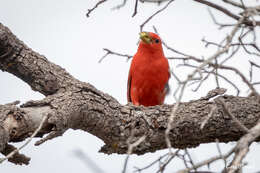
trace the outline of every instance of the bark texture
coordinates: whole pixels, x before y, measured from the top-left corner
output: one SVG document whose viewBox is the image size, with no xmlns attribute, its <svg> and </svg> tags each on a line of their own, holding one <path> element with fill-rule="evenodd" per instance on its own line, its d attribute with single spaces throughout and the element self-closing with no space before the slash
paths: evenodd
<svg viewBox="0 0 260 173">
<path fill-rule="evenodd" d="M 142 154 L 166 148 L 165 137 L 165 130 L 167 127 L 168 118 L 174 105 L 165 105 L 149 107 L 138 107 L 131 105 L 122 105 L 111 96 L 100 91 L 95 88 L 91 84 L 79 81 L 69 74 L 61 67 L 50 62 L 43 56 L 33 51 L 13 35 L 9 29 L 0 23 L 0 69 L 13 74 L 29 84 L 33 90 L 38 91 L 46 96 L 43 100 L 35 101 L 30 101 L 19 107 L 13 104 L 0 105 L 0 151 L 5 154 L 10 142 L 23 141 L 31 135 L 39 125 L 43 117 L 47 115 L 48 119 L 44 124 L 42 130 L 36 135 L 39 137 L 46 136 L 36 143 L 38 145 L 45 141 L 61 135 L 68 129 L 80 129 L 92 134 L 104 141 L 105 145 L 102 147 L 101 152 L 108 153 L 118 153 L 122 154 L 127 152 L 127 140 L 133 133 L 132 142 L 137 140 L 145 134 L 146 138 L 133 152 L 137 154 Z M 227 95 L 219 96 L 214 99 L 210 99 L 215 95 L 207 97 L 207 96 L 197 100 L 181 103 L 173 122 L 170 138 L 173 147 L 180 148 L 195 147 L 202 143 L 206 143 L 213 142 L 217 139 L 221 142 L 237 141 L 245 132 L 223 111 L 223 106 L 216 100 L 221 99 L 229 108 L 231 113 L 243 124 L 249 129 L 255 125 L 260 117 L 260 104 L 256 96 L 246 97 L 236 97 Z M 207 122 L 203 129 L 200 129 L 201 124 L 207 117 L 213 106 L 218 107 L 211 117 Z"/>
</svg>

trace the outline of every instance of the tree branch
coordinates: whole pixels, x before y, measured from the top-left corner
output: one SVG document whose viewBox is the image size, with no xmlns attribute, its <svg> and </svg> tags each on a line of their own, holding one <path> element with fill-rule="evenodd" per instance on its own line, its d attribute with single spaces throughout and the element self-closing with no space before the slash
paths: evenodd
<svg viewBox="0 0 260 173">
<path fill-rule="evenodd" d="M 40 55 L 29 48 L 12 34 L 9 29 L 0 24 L 0 54 L 5 56 L 0 57 L 0 69 L 12 73 L 26 82 L 34 89 L 46 95 L 45 99 L 38 101 L 30 101 L 19 107 L 12 104 L 0 105 L 0 151 L 4 150 L 9 142 L 15 142 L 22 141 L 29 137 L 39 126 L 44 116 L 48 115 L 48 118 L 37 135 L 37 138 L 47 134 L 39 143 L 41 143 L 61 135 L 68 129 L 80 129 L 96 136 L 104 141 L 105 145 L 100 151 L 106 153 L 127 153 L 128 149 L 127 139 L 133 133 L 132 141 L 137 141 L 141 136 L 146 136 L 145 140 L 133 149 L 132 153 L 141 154 L 167 148 L 165 141 L 165 132 L 171 111 L 175 105 L 164 105 L 151 107 L 147 107 L 128 105 L 122 105 L 112 97 L 98 90 L 90 84 L 77 80 L 60 67 L 48 61 L 44 56 Z M 238 128 L 233 120 L 223 109 L 222 105 L 206 99 L 199 99 L 188 102 L 180 102 L 176 111 L 174 119 L 171 125 L 172 129 L 169 132 L 169 139 L 173 148 L 180 148 L 195 147 L 202 143 L 215 142 L 216 137 L 221 142 L 237 141 L 243 135 L 244 131 Z M 260 107 L 257 96 L 245 97 L 221 96 L 224 103 L 230 105 L 229 110 L 235 118 L 249 129 L 255 125 L 260 116 Z M 216 109 L 202 130 L 200 127 L 203 122 L 215 105 Z"/>
<path fill-rule="evenodd" d="M 213 3 L 209 1 L 203 0 L 194 0 L 194 1 L 199 3 L 204 4 L 217 10 L 236 20 L 239 20 L 241 17 L 233 13 L 229 10 L 217 4 Z M 244 20 L 243 23 L 249 26 L 253 26 L 258 25 L 258 26 L 260 25 L 260 21 L 252 21 L 248 19 L 246 20 Z"/>
</svg>

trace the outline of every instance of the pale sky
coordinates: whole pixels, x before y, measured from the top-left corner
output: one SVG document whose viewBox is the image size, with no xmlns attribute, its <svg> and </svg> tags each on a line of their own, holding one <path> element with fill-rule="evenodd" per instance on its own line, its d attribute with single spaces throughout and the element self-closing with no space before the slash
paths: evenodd
<svg viewBox="0 0 260 173">
<path fill-rule="evenodd" d="M 122 2 L 118 0 L 110 1 L 102 5 L 92 13 L 90 18 L 86 18 L 87 9 L 93 7 L 97 1 L 77 0 L 79 1 L 59 0 L 54 1 L 50 0 L 41 1 L 29 0 L 25 1 L 17 0 L 9 0 L 1 2 L 0 11 L 0 22 L 11 29 L 14 34 L 34 50 L 44 55 L 51 61 L 61 66 L 78 79 L 90 83 L 100 90 L 114 96 L 121 104 L 126 104 L 126 85 L 128 72 L 131 61 L 126 62 L 126 58 L 115 56 L 108 56 L 101 64 L 97 61 L 106 53 L 101 49 L 106 48 L 122 53 L 133 55 L 137 49 L 139 27 L 147 17 L 160 8 L 156 5 L 139 3 L 138 15 L 132 19 L 134 4 L 130 0 L 122 10 L 110 10 L 116 5 Z M 83 152 L 105 172 L 122 172 L 123 164 L 126 156 L 117 154 L 107 155 L 97 152 L 104 143 L 94 136 L 85 132 L 69 130 L 61 137 L 56 138 L 37 147 L 32 143 L 20 152 L 32 158 L 28 166 L 16 166 L 7 162 L 0 166 L 0 172 L 38 173 L 55 172 L 62 172 L 67 173 L 75 171 L 79 173 L 94 172 L 91 167 L 75 156 L 74 151 L 79 149 Z M 206 49 L 201 41 L 204 36 L 207 40 L 218 42 L 224 38 L 229 31 L 228 29 L 219 31 L 217 26 L 213 24 L 206 7 L 188 0 L 173 2 L 169 8 L 153 19 L 143 30 L 148 31 L 153 31 L 152 26 L 155 24 L 163 40 L 176 49 L 189 54 L 200 57 L 207 57 L 215 52 L 215 48 Z M 6 72 L 0 72 L 1 83 L 0 88 L 0 105 L 17 100 L 24 102 L 44 98 L 41 94 L 32 91 L 26 83 Z M 131 155 L 128 167 L 128 172 L 133 172 L 133 166 L 143 167 L 168 151 L 163 150 L 153 153 L 148 153 L 142 156 Z M 196 163 L 217 154 L 216 144 L 205 144 L 190 150 Z M 249 165 L 245 167 L 246 172 L 252 172 L 260 169 L 258 157 L 260 154 L 259 145 L 253 144 L 247 159 Z M 192 92 L 190 88 L 185 91 L 183 100 L 186 101 L 199 98 L 215 87 L 214 82 L 208 82 L 197 92 Z M 241 53 L 239 57 L 235 58 L 228 63 L 236 66 L 244 73 L 248 75 L 249 66 L 247 61 L 242 58 L 248 55 Z M 191 71 L 184 68 L 175 68 L 179 62 L 171 61 L 171 66 L 177 75 L 184 79 Z M 182 163 L 174 160 L 165 172 L 173 172 L 183 167 Z M 222 21 L 235 22 L 214 11 L 217 18 Z M 235 90 L 223 82 L 222 86 L 228 89 L 227 94 L 236 94 Z M 236 143 L 221 144 L 224 153 Z M 233 80 L 239 84 L 240 78 L 229 72 L 225 76 L 232 76 Z M 240 84 L 244 96 L 248 94 L 246 85 Z M 219 170 L 222 162 L 212 165 L 212 170 Z M 170 80 L 172 91 L 176 88 L 176 81 Z M 169 104 L 174 103 L 174 97 L 170 96 L 166 99 Z M 165 50 L 166 56 L 174 56 L 170 52 Z M 253 60 L 260 64 L 259 58 Z M 150 170 L 157 169 L 158 165 Z M 16 145 L 21 146 L 23 142 Z"/>
</svg>

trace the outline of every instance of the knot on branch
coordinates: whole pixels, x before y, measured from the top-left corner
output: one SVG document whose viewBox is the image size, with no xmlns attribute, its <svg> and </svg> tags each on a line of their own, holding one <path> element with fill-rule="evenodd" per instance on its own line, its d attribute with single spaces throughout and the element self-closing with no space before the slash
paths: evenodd
<svg viewBox="0 0 260 173">
<path fill-rule="evenodd" d="M 228 90 L 224 88 L 217 88 L 215 89 L 214 89 L 208 92 L 206 96 L 199 99 L 202 100 L 208 100 L 219 95 L 222 95 Z"/>
</svg>

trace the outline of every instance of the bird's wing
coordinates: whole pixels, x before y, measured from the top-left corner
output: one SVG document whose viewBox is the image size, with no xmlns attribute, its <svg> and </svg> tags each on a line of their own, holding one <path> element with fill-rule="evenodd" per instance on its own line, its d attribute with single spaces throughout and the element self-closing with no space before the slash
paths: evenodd
<svg viewBox="0 0 260 173">
<path fill-rule="evenodd" d="M 165 85 L 164 90 L 164 95 L 166 95 L 170 94 L 170 89 L 168 81 Z"/>
<path fill-rule="evenodd" d="M 130 72 L 129 72 L 127 86 L 127 98 L 128 102 L 132 102 L 131 95 L 131 83 L 132 77 Z"/>
</svg>

